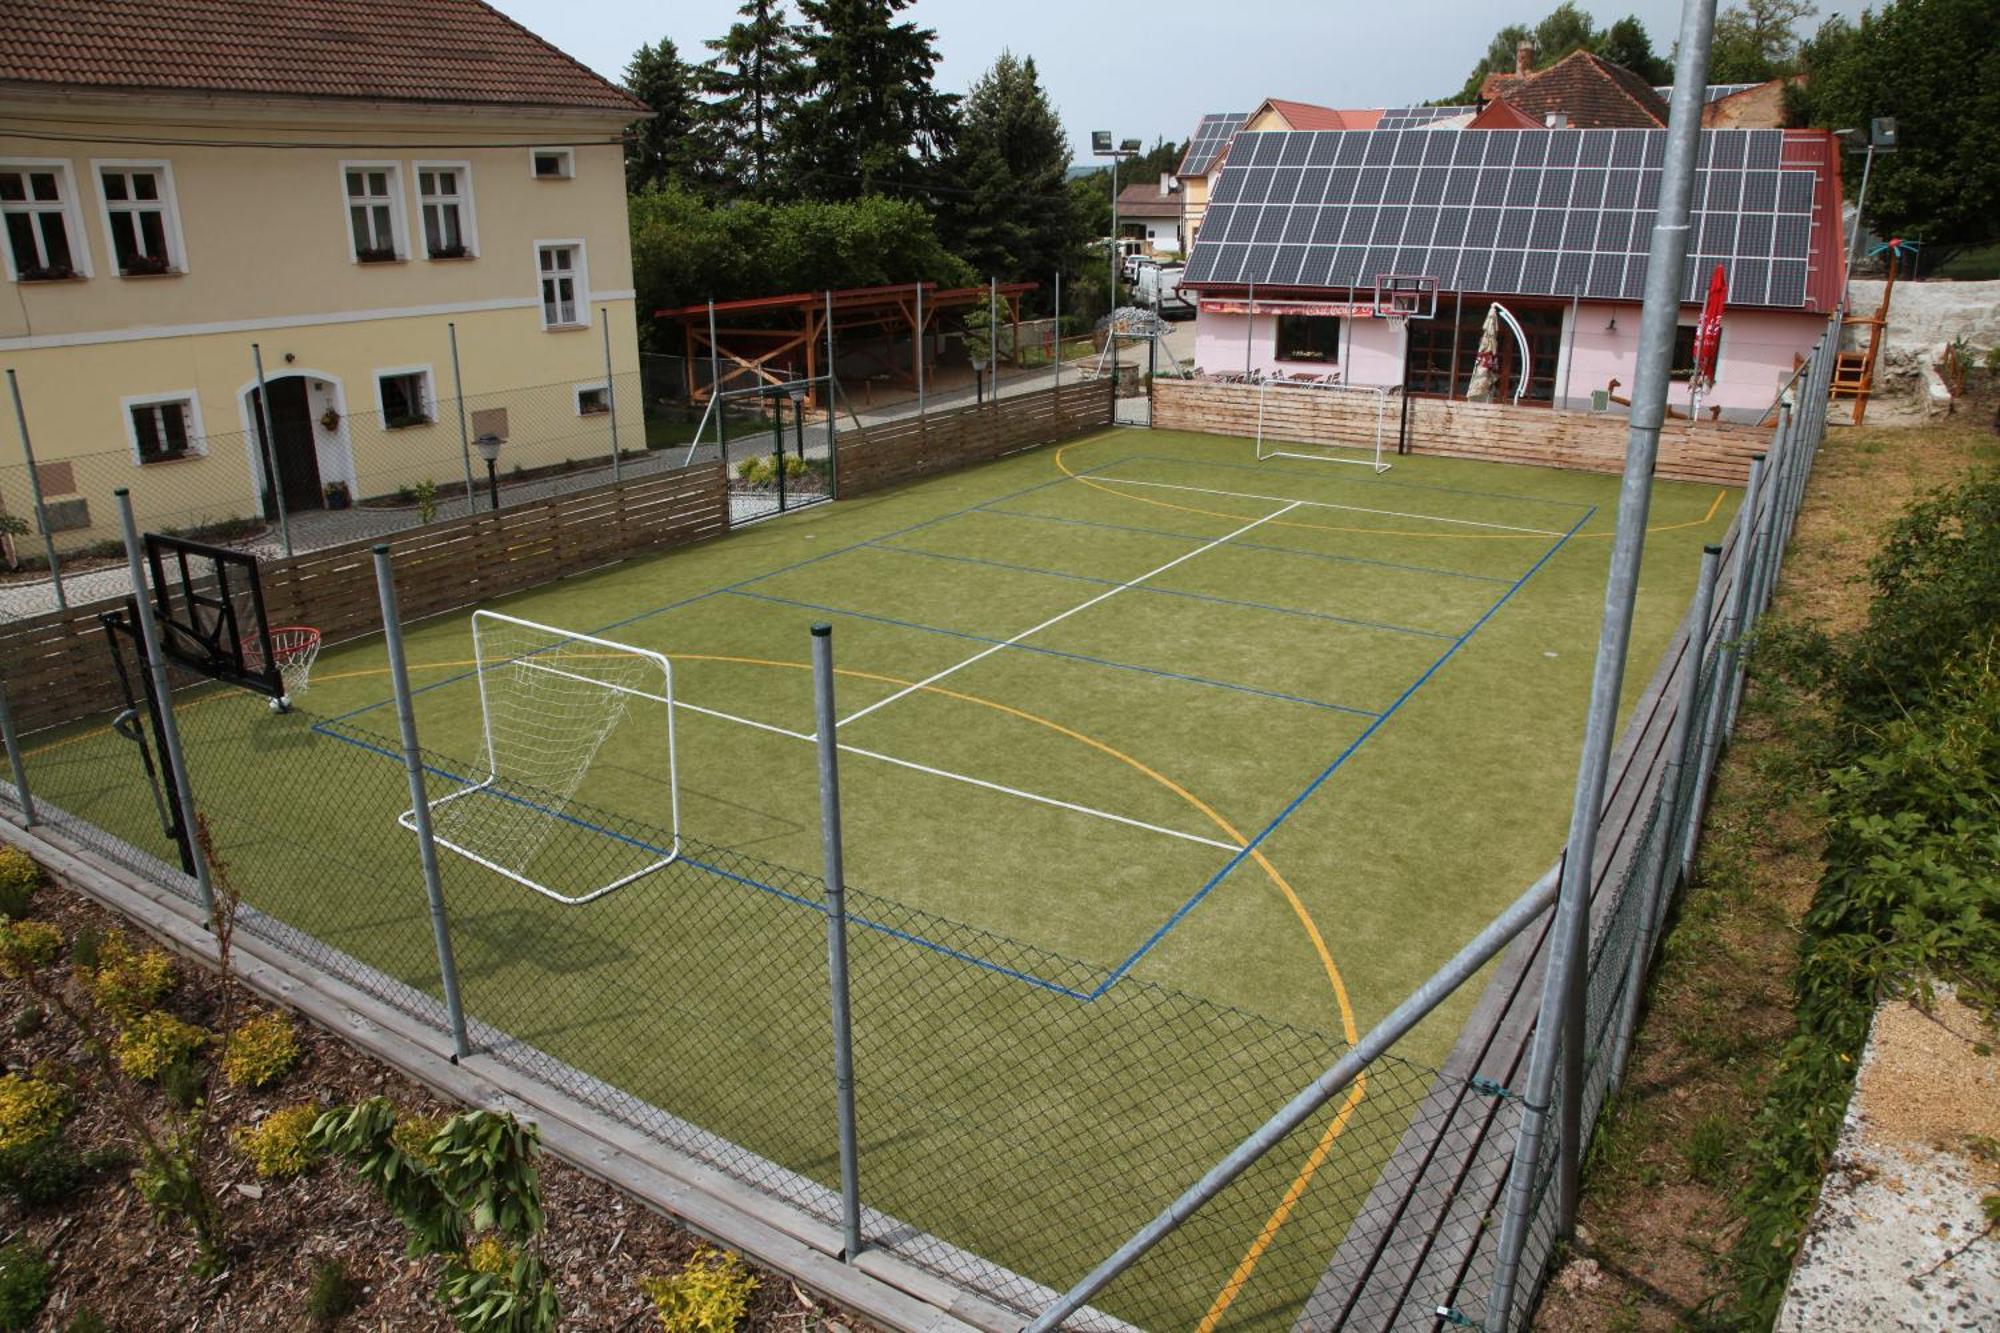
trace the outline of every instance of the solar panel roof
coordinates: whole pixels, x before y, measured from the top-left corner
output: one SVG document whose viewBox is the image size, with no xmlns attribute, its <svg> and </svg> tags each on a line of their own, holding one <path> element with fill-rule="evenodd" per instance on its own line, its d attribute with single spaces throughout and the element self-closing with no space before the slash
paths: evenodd
<svg viewBox="0 0 2000 1333">
<path fill-rule="evenodd" d="M 1444 290 L 1625 300 L 1641 300 L 1664 154 L 1665 131 L 1576 129 L 1438 132 L 1380 130 L 1238 133 L 1215 188 L 1183 281 L 1190 284 L 1363 288 L 1385 273 L 1432 276 Z M 1683 300 L 1699 300 L 1715 263 L 1726 266 L 1732 304 L 1801 307 L 1806 301 L 1816 173 L 1780 168 L 1783 130 L 1712 130 L 1703 135 Z"/>
<path fill-rule="evenodd" d="M 1704 91 L 1704 103 L 1711 103 L 1761 85 L 1757 83 L 1706 84 Z M 1671 85 L 1654 87 L 1653 91 L 1663 99 L 1671 99 L 1673 89 Z"/>
<path fill-rule="evenodd" d="M 1478 108 L 1468 105 L 1464 106 L 1419 106 L 1385 109 L 1374 129 L 1387 130 L 1416 128 L 1461 116 L 1473 114 Z"/>
<path fill-rule="evenodd" d="M 1248 113 L 1214 113 L 1203 117 L 1199 123 L 1181 163 L 1177 174 L 1184 176 L 1205 175 L 1232 137 L 1248 118 Z"/>
</svg>

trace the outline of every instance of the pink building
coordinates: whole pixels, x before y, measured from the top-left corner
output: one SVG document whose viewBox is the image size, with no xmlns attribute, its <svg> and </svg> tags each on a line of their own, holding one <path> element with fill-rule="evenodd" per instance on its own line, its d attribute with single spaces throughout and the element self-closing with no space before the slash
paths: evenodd
<svg viewBox="0 0 2000 1333">
<path fill-rule="evenodd" d="M 1361 385 L 1406 385 L 1413 396 L 1464 397 L 1489 306 L 1502 304 L 1525 334 L 1526 357 L 1510 332 L 1501 337 L 1498 400 L 1586 408 L 1596 390 L 1623 397 L 1633 379 L 1642 292 L 1665 138 L 1663 129 L 1425 129 L 1237 134 L 1219 174 L 1183 286 L 1199 290 L 1196 367 L 1207 374 L 1309 374 Z M 1728 419 L 1757 419 L 1822 332 L 1845 287 L 1838 143 L 1825 131 L 1710 129 L 1704 135 L 1676 366 L 1691 367 L 1694 322 L 1715 266 L 1724 267 L 1730 287 L 1715 385 L 1702 402 Z M 1400 323 L 1375 316 L 1376 281 L 1391 274 L 1430 278 L 1439 287 L 1435 317 Z"/>
</svg>

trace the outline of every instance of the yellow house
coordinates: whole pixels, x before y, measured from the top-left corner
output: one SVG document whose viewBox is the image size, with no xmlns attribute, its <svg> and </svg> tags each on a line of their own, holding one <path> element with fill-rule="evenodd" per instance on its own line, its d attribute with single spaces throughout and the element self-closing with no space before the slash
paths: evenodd
<svg viewBox="0 0 2000 1333">
<path fill-rule="evenodd" d="M 0 216 L 6 299 L 0 301 L 0 366 L 12 371 L 52 529 L 67 550 L 116 536 L 113 489 L 129 486 L 143 525 L 235 534 L 270 517 L 280 496 L 289 514 L 401 496 L 435 481 L 448 496 L 480 462 L 466 438 L 499 437 L 503 476 L 608 456 L 614 427 L 625 450 L 644 444 L 621 135 L 646 107 L 478 0 L 271 0 L 252 6 L 225 0 L 0 0 Z M 0 507 L 27 516 L 31 482 L 10 407 L 0 405 Z"/>
</svg>

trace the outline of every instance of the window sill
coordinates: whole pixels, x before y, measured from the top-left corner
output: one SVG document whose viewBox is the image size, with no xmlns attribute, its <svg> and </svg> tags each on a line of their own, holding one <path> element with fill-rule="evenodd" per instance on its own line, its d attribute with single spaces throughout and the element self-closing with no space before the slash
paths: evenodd
<svg viewBox="0 0 2000 1333">
<path fill-rule="evenodd" d="M 587 332 L 590 326 L 586 323 L 576 322 L 553 324 L 544 323 L 543 332 L 556 333 Z"/>
<path fill-rule="evenodd" d="M 178 278 L 185 275 L 185 269 L 174 268 L 155 272 L 127 272 L 121 271 L 118 275 L 122 280 L 141 280 Z"/>
<path fill-rule="evenodd" d="M 426 262 L 441 263 L 469 262 L 479 257 L 475 254 L 469 252 L 464 254 L 454 255 L 426 255 Z"/>
<path fill-rule="evenodd" d="M 407 264 L 409 261 L 406 256 L 398 255 L 393 257 L 373 259 L 352 258 L 351 262 L 360 267 L 389 267 Z"/>
<path fill-rule="evenodd" d="M 401 431 L 419 429 L 433 426 L 438 423 L 432 419 L 423 419 L 401 422 L 385 423 L 384 429 L 388 431 Z"/>
<path fill-rule="evenodd" d="M 138 467 L 151 467 L 196 461 L 206 457 L 205 453 L 193 450 L 189 450 L 181 453 L 138 458 Z"/>
<path fill-rule="evenodd" d="M 578 416 L 583 418 L 598 417 L 608 417 L 612 414 L 609 408 L 602 408 L 591 410 L 582 410 L 578 412 Z"/>
<path fill-rule="evenodd" d="M 79 272 L 63 276 L 44 276 L 16 277 L 14 281 L 20 285 L 55 285 L 86 282 L 89 276 Z"/>
</svg>

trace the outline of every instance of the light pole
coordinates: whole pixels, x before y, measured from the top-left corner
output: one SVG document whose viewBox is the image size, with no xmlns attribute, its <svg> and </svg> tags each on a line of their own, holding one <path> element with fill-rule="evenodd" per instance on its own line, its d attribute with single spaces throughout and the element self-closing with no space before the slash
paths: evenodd
<svg viewBox="0 0 2000 1333">
<path fill-rule="evenodd" d="M 1130 138 L 1119 141 L 1114 148 L 1113 132 L 1104 130 L 1092 131 L 1092 156 L 1111 159 L 1110 176 L 1111 231 L 1109 246 L 1110 256 L 1109 273 L 1110 277 L 1109 302 L 1112 309 L 1117 307 L 1117 284 L 1121 259 L 1118 217 L 1118 160 L 1139 156 L 1141 145 L 1139 138 Z"/>
<path fill-rule="evenodd" d="M 1864 171 L 1857 197 L 1855 216 L 1851 226 L 1848 244 L 1848 265 L 1850 270 L 1857 257 L 1862 218 L 1873 160 L 1876 151 L 1893 152 L 1897 147 L 1897 125 L 1894 117 L 1876 117 L 1871 120 L 1865 143 Z M 1835 131 L 1837 136 L 1849 149 L 1863 147 L 1863 134 L 1861 130 L 1849 128 Z"/>
<path fill-rule="evenodd" d="M 500 505 L 497 477 L 497 461 L 503 441 L 497 434 L 489 432 L 476 437 L 474 446 L 485 463 L 488 477 L 491 509 L 498 512 Z"/>
</svg>

